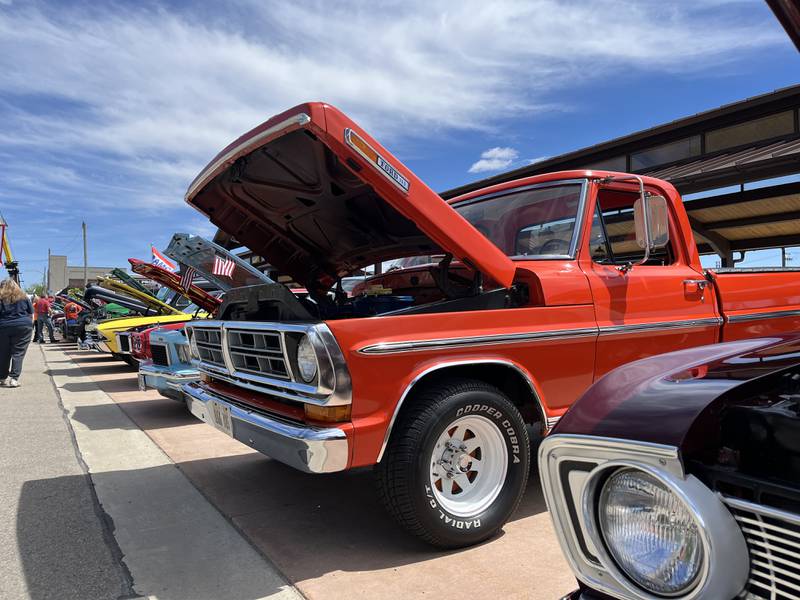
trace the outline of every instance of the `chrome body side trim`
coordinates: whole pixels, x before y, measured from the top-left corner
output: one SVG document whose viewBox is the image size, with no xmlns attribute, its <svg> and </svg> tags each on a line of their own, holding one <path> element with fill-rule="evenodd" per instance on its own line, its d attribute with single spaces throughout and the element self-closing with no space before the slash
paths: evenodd
<svg viewBox="0 0 800 600">
<path fill-rule="evenodd" d="M 477 359 L 475 360 L 462 360 L 439 363 L 428 368 L 419 373 L 406 387 L 396 405 L 385 433 L 381 448 L 377 457 L 376 463 L 381 461 L 389 441 L 394 426 L 398 416 L 406 399 L 416 384 L 426 376 L 435 371 L 448 368 L 467 365 L 488 364 L 493 364 L 513 369 L 524 378 L 530 389 L 533 398 L 537 404 L 539 411 L 542 416 L 546 415 L 545 409 L 533 383 L 527 373 L 518 366 L 512 362 L 500 359 Z"/>
<path fill-rule="evenodd" d="M 744 589 L 749 569 L 749 558 L 744 539 L 732 516 L 717 495 L 691 474 L 686 474 L 677 447 L 634 441 L 579 435 L 557 434 L 545 438 L 539 449 L 539 468 L 545 498 L 561 547 L 576 577 L 589 587 L 614 597 L 629 600 L 653 600 L 663 597 L 650 594 L 635 584 L 619 570 L 606 548 L 596 522 L 596 508 L 597 493 L 608 473 L 621 468 L 635 468 L 651 474 L 671 489 L 694 515 L 701 535 L 705 554 L 705 561 L 698 581 L 690 590 L 677 596 L 683 600 L 696 600 L 702 598 L 734 598 Z"/>
<path fill-rule="evenodd" d="M 201 188 L 211 179 L 215 176 L 220 168 L 247 152 L 253 150 L 262 144 L 264 140 L 291 127 L 301 127 L 307 125 L 311 120 L 310 116 L 304 113 L 299 113 L 273 126 L 246 140 L 232 149 L 216 160 L 202 171 L 190 185 L 185 195 L 187 203 L 195 194 Z"/>
<path fill-rule="evenodd" d="M 482 346 L 498 344 L 523 343 L 532 341 L 566 339 L 596 335 L 608 335 L 634 333 L 648 331 L 715 326 L 720 326 L 724 320 L 718 317 L 677 321 L 667 321 L 594 327 L 527 332 L 510 334 L 494 334 L 488 335 L 391 342 L 372 344 L 358 349 L 359 353 L 366 355 L 448 349 L 470 346 Z"/>
<path fill-rule="evenodd" d="M 499 334 L 465 337 L 378 343 L 359 348 L 358 353 L 369 355 L 456 348 L 468 346 L 480 346 L 500 344 L 520 343 L 543 340 L 566 339 L 597 335 L 598 331 L 596 327 L 518 333 L 510 334 Z"/>
<path fill-rule="evenodd" d="M 609 335 L 629 333 L 634 333 L 642 331 L 664 330 L 690 328 L 713 326 L 721 326 L 724 320 L 719 317 L 710 317 L 710 318 L 665 322 L 642 323 L 605 326 L 598 327 L 600 335 Z"/>
<path fill-rule="evenodd" d="M 767 319 L 795 317 L 800 317 L 800 309 L 792 309 L 790 310 L 774 311 L 759 313 L 752 313 L 727 316 L 727 321 L 731 323 Z"/>
<path fill-rule="evenodd" d="M 330 329 L 323 323 L 299 324 L 294 323 L 208 320 L 187 323 L 185 330 L 190 337 L 190 350 L 195 343 L 194 330 L 209 330 L 219 332 L 224 366 L 205 362 L 193 355 L 193 364 L 201 371 L 237 386 L 297 401 L 329 406 L 350 404 L 352 400 L 352 383 L 344 356 Z M 248 371 L 237 370 L 230 356 L 231 352 L 227 330 L 246 331 L 264 331 L 277 333 L 281 336 L 283 356 L 291 379 L 269 377 Z M 317 356 L 318 371 L 317 382 L 310 384 L 296 381 L 293 376 L 293 362 L 288 355 L 285 337 L 287 333 L 307 335 Z"/>
<path fill-rule="evenodd" d="M 212 392 L 197 384 L 186 384 L 182 389 L 187 398 L 187 406 L 192 414 L 213 426 L 213 420 L 209 411 L 209 403 L 215 403 L 230 411 L 232 436 L 236 440 L 272 458 L 302 471 L 312 473 L 327 473 L 345 470 L 349 460 L 350 449 L 346 433 L 338 428 L 319 428 L 291 422 L 278 417 L 245 409 Z"/>
</svg>

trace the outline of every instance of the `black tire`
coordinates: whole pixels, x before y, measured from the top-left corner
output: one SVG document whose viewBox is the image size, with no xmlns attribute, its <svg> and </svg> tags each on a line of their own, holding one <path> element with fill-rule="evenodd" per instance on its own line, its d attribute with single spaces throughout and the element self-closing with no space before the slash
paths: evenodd
<svg viewBox="0 0 800 600">
<path fill-rule="evenodd" d="M 378 496 L 394 519 L 408 531 L 428 543 L 441 548 L 458 548 L 477 544 L 495 535 L 504 525 L 517 507 L 525 491 L 530 465 L 530 443 L 525 424 L 517 408 L 499 389 L 482 381 L 457 379 L 431 386 L 407 401 L 413 403 L 396 424 L 382 460 L 375 469 Z M 442 484 L 433 481 L 431 473 L 440 451 L 437 446 L 446 429 L 464 416 L 482 417 L 500 432 L 506 452 L 506 474 L 496 498 L 477 514 L 456 515 L 442 505 L 440 488 L 438 498 L 431 486 Z M 451 470 L 455 463 L 450 459 L 447 463 Z"/>
<path fill-rule="evenodd" d="M 135 358 L 129 354 L 121 355 L 123 361 L 127 363 L 130 367 L 138 371 L 139 365 L 139 360 Z"/>
</svg>

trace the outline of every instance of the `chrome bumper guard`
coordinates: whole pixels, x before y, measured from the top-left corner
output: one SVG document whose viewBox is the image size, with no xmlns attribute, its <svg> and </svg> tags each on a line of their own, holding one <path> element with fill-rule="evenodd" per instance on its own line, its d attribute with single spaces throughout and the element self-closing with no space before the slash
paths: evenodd
<svg viewBox="0 0 800 600">
<path fill-rule="evenodd" d="M 184 374 L 160 370 L 153 368 L 148 365 L 140 365 L 139 370 L 139 374 L 140 380 L 144 379 L 145 383 L 149 379 L 159 380 L 162 381 L 171 388 L 182 391 L 181 387 L 185 384 L 195 382 L 199 380 L 199 372 L 195 372 L 191 374 Z M 152 384 L 147 387 L 157 387 Z"/>
<path fill-rule="evenodd" d="M 230 435 L 238 441 L 276 460 L 302 471 L 312 473 L 328 473 L 346 470 L 349 456 L 349 443 L 345 432 L 337 428 L 319 428 L 301 425 L 244 409 L 221 396 L 213 393 L 196 384 L 191 383 L 182 386 L 190 412 L 203 421 L 227 433 L 216 425 L 211 415 L 211 404 L 214 403 L 230 411 L 231 429 Z"/>
</svg>

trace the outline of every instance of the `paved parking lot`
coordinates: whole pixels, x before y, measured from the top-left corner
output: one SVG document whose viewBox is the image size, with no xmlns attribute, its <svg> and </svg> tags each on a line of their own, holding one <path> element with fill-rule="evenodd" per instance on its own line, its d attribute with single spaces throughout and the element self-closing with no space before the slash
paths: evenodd
<svg viewBox="0 0 800 600">
<path fill-rule="evenodd" d="M 137 390 L 135 373 L 124 364 L 94 353 L 47 349 L 52 374 L 63 394 L 92 394 L 102 390 L 129 419 L 127 427 L 143 431 L 218 512 L 270 563 L 274 565 L 299 592 L 312 600 L 347 598 L 558 598 L 574 587 L 574 581 L 557 546 L 535 473 L 523 502 L 501 536 L 478 547 L 454 552 L 437 552 L 411 538 L 389 519 L 373 494 L 371 473 L 367 470 L 321 476 L 305 475 L 260 455 L 192 417 L 182 404 Z M 104 418 L 114 406 L 94 403 L 76 404 L 72 417 L 76 428 L 119 428 L 120 422 Z M 145 487 L 156 482 L 143 479 L 141 493 L 130 498 L 130 502 L 141 502 L 151 492 Z M 221 560 L 218 568 L 231 570 L 231 561 Z"/>
</svg>

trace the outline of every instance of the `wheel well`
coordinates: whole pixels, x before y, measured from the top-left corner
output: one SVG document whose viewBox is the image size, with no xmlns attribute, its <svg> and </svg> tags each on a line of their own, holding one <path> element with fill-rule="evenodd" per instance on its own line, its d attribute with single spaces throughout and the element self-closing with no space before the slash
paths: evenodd
<svg viewBox="0 0 800 600">
<path fill-rule="evenodd" d="M 523 374 L 516 368 L 508 364 L 500 363 L 473 363 L 447 366 L 434 370 L 424 376 L 414 384 L 400 409 L 398 417 L 413 404 L 413 399 L 422 390 L 443 381 L 458 378 L 477 380 L 493 385 L 498 388 L 513 402 L 520 412 L 526 424 L 532 425 L 540 423 L 543 429 L 545 422 L 545 417 L 537 394 Z"/>
</svg>

